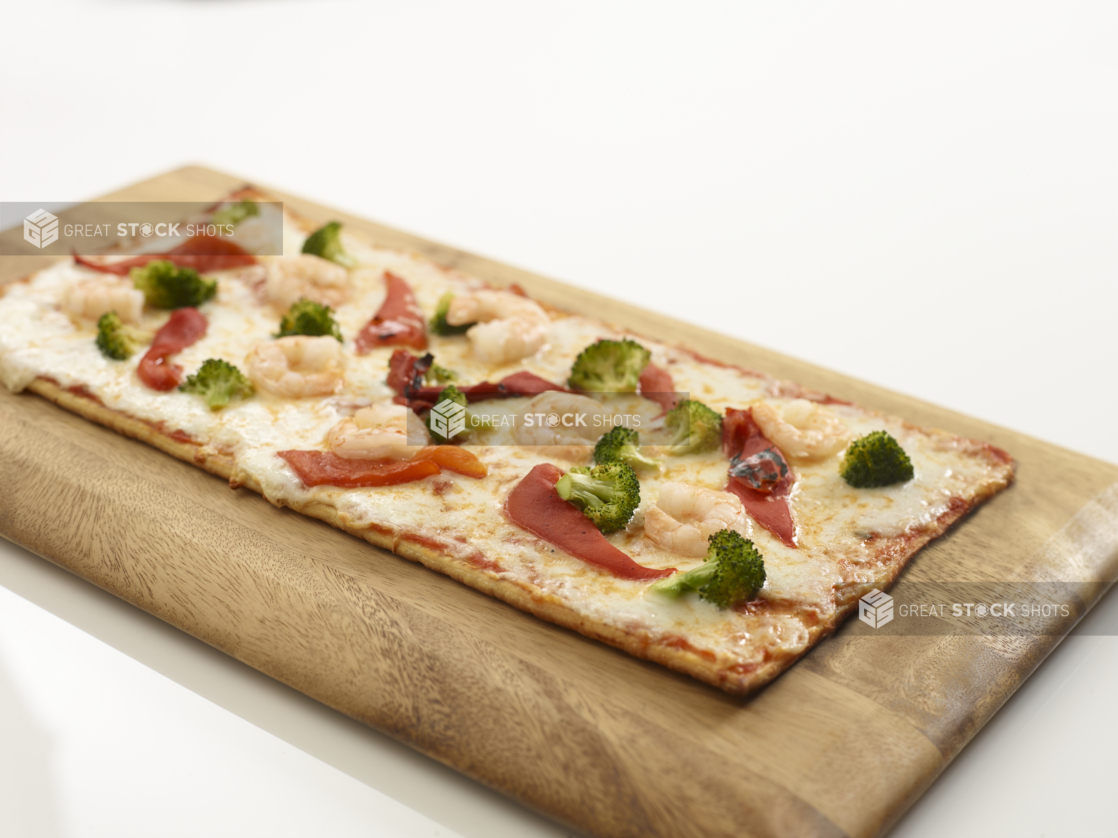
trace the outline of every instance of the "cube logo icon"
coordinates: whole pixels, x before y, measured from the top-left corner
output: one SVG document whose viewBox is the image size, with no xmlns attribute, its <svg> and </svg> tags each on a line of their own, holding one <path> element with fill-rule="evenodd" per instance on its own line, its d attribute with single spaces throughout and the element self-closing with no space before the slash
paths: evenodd
<svg viewBox="0 0 1118 838">
<path fill-rule="evenodd" d="M 859 619 L 874 628 L 880 628 L 894 619 L 894 601 L 892 597 L 875 588 L 859 600 Z"/>
<path fill-rule="evenodd" d="M 465 430 L 466 409 L 463 405 L 445 398 L 436 404 L 431 410 L 430 419 L 430 427 L 434 433 L 447 439 L 451 438 Z"/>
<path fill-rule="evenodd" d="M 57 217 L 43 209 L 39 209 L 24 219 L 24 239 L 31 244 L 41 249 L 55 242 L 58 238 L 58 221 Z"/>
</svg>

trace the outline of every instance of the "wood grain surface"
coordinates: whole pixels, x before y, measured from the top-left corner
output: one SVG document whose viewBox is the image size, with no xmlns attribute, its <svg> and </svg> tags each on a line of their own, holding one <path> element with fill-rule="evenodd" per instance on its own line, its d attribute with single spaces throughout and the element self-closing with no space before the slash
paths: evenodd
<svg viewBox="0 0 1118 838">
<path fill-rule="evenodd" d="M 920 423 L 990 442 L 1011 452 L 1019 464 L 1017 483 L 917 555 L 891 592 L 899 601 L 942 580 L 1002 583 L 1070 582 L 1067 613 L 1022 636 L 980 636 L 944 619 L 936 634 L 878 636 L 855 620 L 752 699 L 738 699 L 525 614 L 453 581 L 289 510 L 275 508 L 257 495 L 82 419 L 33 394 L 0 394 L 0 533 L 213 646 L 312 696 L 575 828 L 601 836 L 874 836 L 887 830 L 1115 580 L 1118 569 L 1118 468 L 756 347 L 269 190 L 315 221 L 336 218 L 367 232 L 382 244 L 409 249 L 496 283 L 518 282 L 540 300 L 600 317 Z M 234 177 L 190 166 L 105 197 L 114 200 L 211 200 L 242 183 Z M 3 257 L 0 281 L 10 281 L 50 262 L 36 257 Z"/>
</svg>

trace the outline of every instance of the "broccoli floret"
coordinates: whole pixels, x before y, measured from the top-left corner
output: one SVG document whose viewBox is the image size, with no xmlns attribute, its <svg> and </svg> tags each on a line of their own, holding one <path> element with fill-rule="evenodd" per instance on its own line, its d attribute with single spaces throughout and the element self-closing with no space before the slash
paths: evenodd
<svg viewBox="0 0 1118 838">
<path fill-rule="evenodd" d="M 302 248 L 302 253 L 309 254 L 333 261 L 347 268 L 356 267 L 357 261 L 345 251 L 340 240 L 341 222 L 331 221 L 311 234 L 306 240 Z"/>
<path fill-rule="evenodd" d="M 458 416 L 457 412 L 447 412 L 441 406 L 443 402 L 449 402 L 459 405 L 463 409 L 462 418 L 465 419 L 465 412 L 468 408 L 468 399 L 455 385 L 449 385 L 439 393 L 435 406 L 428 418 L 428 429 L 433 441 L 437 444 L 446 444 L 450 438 L 464 432 L 460 430 L 454 431 Z M 448 431 L 444 435 L 443 430 Z"/>
<path fill-rule="evenodd" d="M 302 297 L 293 304 L 286 315 L 281 319 L 280 330 L 275 337 L 283 337 L 296 335 L 319 336 L 330 336 L 336 338 L 340 343 L 343 339 L 340 330 L 333 316 L 333 312 L 330 307 Z"/>
<path fill-rule="evenodd" d="M 115 360 L 126 360 L 134 354 L 140 346 L 151 341 L 152 333 L 123 324 L 116 312 L 107 312 L 98 320 L 97 329 L 96 345 L 105 357 Z"/>
<path fill-rule="evenodd" d="M 708 540 L 710 546 L 703 564 L 685 573 L 677 573 L 654 584 L 652 590 L 670 596 L 677 597 L 690 592 L 697 592 L 701 598 L 721 608 L 730 608 L 751 598 L 763 587 L 766 577 L 763 557 L 752 542 L 733 530 L 725 529 L 711 535 Z"/>
<path fill-rule="evenodd" d="M 437 402 L 440 402 L 445 400 L 453 402 L 460 405 L 464 408 L 468 408 L 468 397 L 458 388 L 451 383 L 440 391 Z"/>
<path fill-rule="evenodd" d="M 722 433 L 722 420 L 719 414 L 701 402 L 686 398 L 666 414 L 665 419 L 666 426 L 675 434 L 670 444 L 673 454 L 700 453 L 717 449 L 721 443 Z"/>
<path fill-rule="evenodd" d="M 492 427 L 492 417 L 469 410 L 467 396 L 452 384 L 444 388 L 439 394 L 435 405 L 436 409 L 444 401 L 452 402 L 462 407 L 464 428 L 445 435 L 436 429 L 436 425 L 440 425 L 449 431 L 456 424 L 453 417 L 441 411 L 437 413 L 434 409 L 428 419 L 428 429 L 432 438 L 436 444 L 445 444 L 453 437 L 465 437 L 476 431 L 486 430 Z"/>
<path fill-rule="evenodd" d="M 661 465 L 660 461 L 646 457 L 641 452 L 639 446 L 639 434 L 636 430 L 621 426 L 617 426 L 602 436 L 595 445 L 594 454 L 594 460 L 596 464 L 602 464 L 608 462 L 624 462 L 635 468 L 642 467 L 657 468 Z"/>
<path fill-rule="evenodd" d="M 650 360 L 650 351 L 631 339 L 615 340 L 603 339 L 584 348 L 573 364 L 568 383 L 574 389 L 589 392 L 636 392 L 641 372 Z"/>
<path fill-rule="evenodd" d="M 448 292 L 441 297 L 437 305 L 435 313 L 429 321 L 429 329 L 432 333 L 444 336 L 462 335 L 475 324 L 471 323 L 455 326 L 449 324 L 445 319 L 454 296 L 453 293 Z"/>
<path fill-rule="evenodd" d="M 259 215 L 259 209 L 256 203 L 250 200 L 243 200 L 237 203 L 227 206 L 214 213 L 212 217 L 212 223 L 219 225 L 230 225 L 235 226 L 247 218 Z"/>
<path fill-rule="evenodd" d="M 911 460 L 894 437 L 884 430 L 879 430 L 853 441 L 847 449 L 841 469 L 841 474 L 848 484 L 857 488 L 881 487 L 911 480 L 915 474 Z"/>
<path fill-rule="evenodd" d="M 213 298 L 217 290 L 217 282 L 204 276 L 200 276 L 196 270 L 186 267 L 180 267 L 168 260 L 155 260 L 142 267 L 133 268 L 129 273 L 135 287 L 143 292 L 147 304 L 160 309 L 175 309 L 185 307 L 195 307 Z"/>
<path fill-rule="evenodd" d="M 206 360 L 196 372 L 188 377 L 179 388 L 181 391 L 195 394 L 203 398 L 210 408 L 215 410 L 225 406 L 234 398 L 246 398 L 252 395 L 254 391 L 253 385 L 245 375 L 233 365 L 223 360 L 210 358 Z"/>
<path fill-rule="evenodd" d="M 608 533 L 622 528 L 628 523 L 640 502 L 640 487 L 638 479 L 631 466 L 623 462 L 609 462 L 592 467 L 575 467 L 558 480 L 556 490 L 559 496 L 579 508 L 601 532 Z"/>
<path fill-rule="evenodd" d="M 424 382 L 429 385 L 448 384 L 459 381 L 459 373 L 436 364 L 432 362 L 424 374 Z"/>
</svg>

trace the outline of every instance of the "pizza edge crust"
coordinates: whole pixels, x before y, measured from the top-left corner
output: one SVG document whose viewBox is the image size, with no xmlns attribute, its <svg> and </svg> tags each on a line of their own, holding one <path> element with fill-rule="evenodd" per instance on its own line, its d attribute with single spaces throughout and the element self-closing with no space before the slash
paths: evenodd
<svg viewBox="0 0 1118 838">
<path fill-rule="evenodd" d="M 786 651 L 755 666 L 745 666 L 690 646 L 684 637 L 673 641 L 653 638 L 646 631 L 629 631 L 579 613 L 556 598 L 540 594 L 528 585 L 497 577 L 495 573 L 410 539 L 406 531 L 393 534 L 346 526 L 333 505 L 314 499 L 299 503 L 286 503 L 295 511 L 321 521 L 404 558 L 416 562 L 537 617 L 697 679 L 733 695 L 746 696 L 776 677 L 839 625 L 868 588 L 850 587 L 830 618 L 808 628 L 808 639 L 802 651 Z M 38 377 L 26 389 L 79 416 L 126 436 L 146 443 L 171 456 L 230 481 L 230 486 L 244 486 L 264 496 L 261 485 L 238 470 L 231 456 L 207 449 L 200 443 L 177 440 L 157 426 L 103 405 L 96 397 L 64 388 L 51 379 Z M 952 505 L 929 526 L 894 537 L 881 539 L 882 562 L 874 584 L 884 588 L 890 586 L 913 555 L 977 506 L 1007 486 L 1013 476 L 1013 461 L 1005 453 L 989 444 L 953 437 L 955 441 L 965 445 L 968 454 L 985 460 L 989 465 L 1002 467 L 971 496 Z"/>
</svg>

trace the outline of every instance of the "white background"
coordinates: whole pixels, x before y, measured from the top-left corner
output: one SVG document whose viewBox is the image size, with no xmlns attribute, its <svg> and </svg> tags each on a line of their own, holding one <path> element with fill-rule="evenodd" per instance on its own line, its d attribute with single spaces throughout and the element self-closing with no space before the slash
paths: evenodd
<svg viewBox="0 0 1118 838">
<path fill-rule="evenodd" d="M 0 40 L 0 201 L 75 202 L 183 164 L 198 162 L 757 343 L 1117 463 L 1114 316 L 1118 306 L 1118 11 L 1107 3 L 701 3 L 380 3 L 199 0 L 195 2 L 68 2 L 7 4 Z M 279 686 L 3 542 L 0 546 L 0 836 L 296 835 L 562 835 L 565 831 Z M 1118 680 L 1118 640 L 1079 633 L 1057 651 L 900 825 L 894 835 L 1107 835 L 1118 724 L 1112 711 Z M 1118 598 L 1109 597 L 1093 620 L 1097 633 L 1116 621 Z"/>
</svg>

